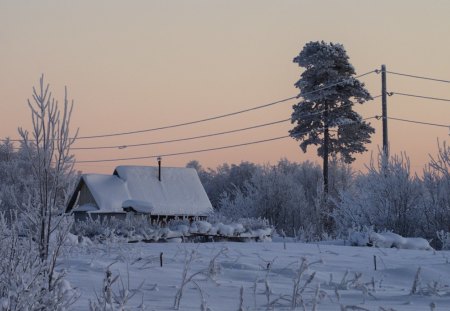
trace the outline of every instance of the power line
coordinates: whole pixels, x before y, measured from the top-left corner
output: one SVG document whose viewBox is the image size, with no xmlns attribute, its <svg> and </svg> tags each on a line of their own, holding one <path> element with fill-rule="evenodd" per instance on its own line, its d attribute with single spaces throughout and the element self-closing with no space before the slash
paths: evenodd
<svg viewBox="0 0 450 311">
<path fill-rule="evenodd" d="M 281 103 L 289 101 L 298 97 L 296 96 L 291 97 L 280 100 L 263 105 L 250 108 L 243 110 L 225 114 L 203 119 L 176 124 L 148 129 L 131 131 L 127 132 L 122 132 L 107 134 L 98 135 L 86 136 L 77 137 L 77 139 L 88 139 L 99 138 L 128 135 L 140 133 L 155 131 L 172 128 L 195 124 L 204 122 L 223 118 L 255 110 L 264 108 Z"/>
<path fill-rule="evenodd" d="M 202 135 L 177 139 L 167 140 L 152 142 L 133 144 L 127 144 L 106 146 L 88 147 L 76 147 L 70 149 L 72 150 L 88 150 L 111 149 L 123 149 L 128 148 L 145 146 L 162 144 L 178 142 L 211 137 L 216 136 L 239 132 L 254 129 L 272 125 L 281 123 L 286 122 L 291 120 L 291 118 L 270 122 L 249 127 L 231 130 L 220 132 Z M 316 115 L 322 114 L 326 110 L 320 110 L 315 112 L 302 115 L 301 117 L 306 118 Z M 351 103 L 347 104 L 338 107 L 341 108 L 353 105 L 355 103 Z M 371 98 L 374 99 L 379 97 L 382 95 L 379 95 Z"/>
<path fill-rule="evenodd" d="M 88 139 L 109 137 L 118 136 L 128 135 L 147 132 L 155 131 L 172 128 L 195 124 L 227 117 L 247 112 L 264 108 L 274 105 L 292 100 L 298 98 L 297 96 L 287 98 L 283 99 L 266 104 L 246 109 L 234 112 L 203 119 L 181 123 L 165 126 L 148 129 L 125 132 L 107 134 L 77 137 L 76 140 L 83 139 Z M 16 139 L 11 139 L 8 141 L 15 142 L 19 142 L 22 140 Z M 0 141 L 6 141 L 6 139 L 0 139 Z M 77 148 L 80 149 L 88 149 L 86 148 Z"/>
<path fill-rule="evenodd" d="M 413 120 L 399 118 L 393 117 L 387 117 L 385 118 L 389 119 L 406 122 L 418 124 L 433 126 L 440 127 L 450 128 L 450 125 L 439 124 L 435 123 L 426 122 Z M 377 119 L 381 119 L 384 117 L 380 116 L 376 116 Z"/>
<path fill-rule="evenodd" d="M 72 150 L 89 150 L 112 149 L 123 149 L 127 148 L 144 146 L 162 144 L 191 140 L 210 137 L 228 134 L 268 126 L 289 121 L 291 118 L 285 119 L 253 126 L 244 128 L 226 131 L 208 134 L 191 137 L 176 139 L 160 141 L 143 143 L 135 144 L 126 144 L 107 146 L 81 147 L 76 147 L 70 149 Z M 306 114 L 301 117 L 305 118 L 310 117 L 316 115 L 322 114 L 325 110 L 320 110 L 315 112 Z M 343 105 L 338 108 L 350 106 L 354 104 L 354 103 Z M 372 96 L 372 100 L 382 96 L 378 95 L 373 97 Z M 13 150 L 19 150 L 19 148 L 13 148 Z"/>
<path fill-rule="evenodd" d="M 86 150 L 109 149 L 123 149 L 131 147 L 135 147 L 153 145 L 170 143 L 197 139 L 210 137 L 239 132 L 248 130 L 267 126 L 282 123 L 291 120 L 290 118 L 276 121 L 268 123 L 261 124 L 249 127 L 232 130 L 214 133 L 196 136 L 184 138 L 152 142 L 136 144 L 120 145 L 109 146 L 91 147 L 85 147 L 71 148 L 71 150 Z"/>
<path fill-rule="evenodd" d="M 257 144 L 267 142 L 284 139 L 290 137 L 290 136 L 283 135 L 283 136 L 254 141 L 238 144 L 224 146 L 197 150 L 183 152 L 163 154 L 154 155 L 138 157 L 117 158 L 113 159 L 91 160 L 76 161 L 76 163 L 90 163 L 109 162 L 122 161 L 133 160 L 148 159 L 160 157 L 166 157 L 183 155 L 213 151 L 233 148 L 240 147 Z M 375 116 L 371 117 L 362 119 L 363 120 L 367 120 L 375 118 Z M 307 131 L 309 132 L 303 132 L 306 134 L 312 131 Z M 349 126 L 350 123 L 344 124 Z M 351 122 L 356 123 L 358 122 Z"/>
<path fill-rule="evenodd" d="M 344 83 L 350 79 L 346 79 L 341 81 L 325 86 L 315 90 L 287 98 L 275 101 L 267 104 L 261 105 L 246 109 L 238 111 L 215 116 L 198 120 L 175 124 L 153 128 L 148 129 L 114 133 L 94 135 L 86 136 L 81 136 L 75 138 L 78 140 L 85 139 L 104 138 L 106 137 L 121 136 L 149 132 L 167 129 L 179 127 L 196 124 L 219 119 L 236 115 L 260 109 L 268 107 L 285 102 L 307 95 L 315 93 Z M 376 70 L 372 70 L 355 77 L 353 78 L 357 79 L 376 72 Z M 15 141 L 17 142 L 22 140 L 15 139 L 9 141 Z"/>
<path fill-rule="evenodd" d="M 94 160 L 80 161 L 75 162 L 77 163 L 89 163 L 108 162 L 121 161 L 132 160 L 147 159 L 161 157 L 165 157 L 183 155 L 197 153 L 219 150 L 238 147 L 256 144 L 266 142 L 287 138 L 290 137 L 285 135 L 283 136 L 277 137 L 256 141 L 233 145 L 204 149 L 176 153 L 162 154 L 148 156 L 138 157 L 120 158 L 112 159 Z"/>
<path fill-rule="evenodd" d="M 450 99 L 439 98 L 426 96 L 410 94 L 406 93 L 394 92 L 390 92 L 389 95 L 398 95 L 412 97 L 420 98 L 425 99 L 450 102 Z"/>
<path fill-rule="evenodd" d="M 178 127 L 200 123 L 223 118 L 240 114 L 264 108 L 295 99 L 300 97 L 318 92 L 344 83 L 349 79 L 347 79 L 320 88 L 300 95 L 287 98 L 276 101 L 266 104 L 234 112 L 211 117 L 193 121 L 176 124 L 154 128 L 124 132 L 120 132 L 114 133 L 97 135 L 85 136 L 77 137 L 77 139 L 85 139 L 102 138 L 107 137 L 128 135 L 146 132 L 156 131 L 166 129 Z M 376 72 L 373 70 L 360 75 L 353 78 L 359 78 L 370 74 Z"/>
<path fill-rule="evenodd" d="M 433 78 L 421 76 L 408 74 L 396 72 L 390 71 L 386 71 L 386 72 L 391 74 L 403 76 L 419 79 L 429 80 L 434 81 L 446 83 L 450 83 L 450 80 L 446 80 L 442 79 Z"/>
</svg>

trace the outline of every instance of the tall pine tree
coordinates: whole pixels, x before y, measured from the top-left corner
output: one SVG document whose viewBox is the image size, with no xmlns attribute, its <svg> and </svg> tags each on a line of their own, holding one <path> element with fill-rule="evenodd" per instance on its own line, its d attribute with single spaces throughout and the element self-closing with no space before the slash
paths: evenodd
<svg viewBox="0 0 450 311">
<path fill-rule="evenodd" d="M 295 127 L 289 131 L 291 137 L 299 141 L 301 149 L 306 152 L 309 145 L 318 146 L 318 155 L 323 158 L 323 169 L 324 191 L 328 194 L 328 156 L 340 154 L 345 163 L 352 163 L 355 159 L 351 154 L 362 153 L 368 149 L 363 145 L 370 142 L 370 136 L 374 131 L 370 124 L 362 120 L 361 116 L 352 109 L 355 102 L 361 104 L 372 98 L 362 83 L 354 77 L 355 73 L 354 67 L 349 63 L 349 59 L 343 45 L 323 42 L 308 42 L 300 53 L 292 61 L 305 69 L 295 86 L 301 90 L 299 95 L 302 99 L 299 103 L 293 106 L 293 112 L 291 116 L 291 123 L 295 123 Z"/>
</svg>

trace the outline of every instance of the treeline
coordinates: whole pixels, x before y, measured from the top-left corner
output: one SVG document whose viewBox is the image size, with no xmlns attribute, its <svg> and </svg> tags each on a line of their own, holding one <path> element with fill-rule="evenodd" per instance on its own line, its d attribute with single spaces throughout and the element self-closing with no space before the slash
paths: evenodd
<svg viewBox="0 0 450 311">
<path fill-rule="evenodd" d="M 389 230 L 404 236 L 419 236 L 432 240 L 432 244 L 439 247 L 442 242 L 437 239 L 436 232 L 441 232 L 439 237 L 448 236 L 450 245 L 450 147 L 443 143 L 420 174 L 411 172 L 409 159 L 405 154 L 384 159 L 380 155 L 369 164 L 364 172 L 355 172 L 351 167 L 336 159 L 331 161 L 330 170 L 329 197 L 326 202 L 324 198 L 321 167 L 311 162 L 296 163 L 283 159 L 273 165 L 260 165 L 248 162 L 237 164 L 223 164 L 214 169 L 205 169 L 196 161 L 191 161 L 186 165 L 196 169 L 216 212 L 233 220 L 250 217 L 266 219 L 281 232 L 307 240 L 321 239 L 325 234 L 335 236 L 346 235 L 349 229 L 372 227 L 378 231 Z M 22 148 L 14 149 L 11 141 L 0 142 L 0 212 L 11 211 L 20 217 L 27 217 L 28 210 L 23 206 L 34 205 L 38 206 L 38 202 L 30 202 L 31 194 L 29 189 L 36 189 L 38 181 L 33 178 L 31 172 L 32 168 L 27 156 Z M 63 201 L 71 194 L 67 192 L 77 176 L 70 176 L 66 181 L 66 186 L 58 190 L 59 207 L 64 208 Z"/>
<path fill-rule="evenodd" d="M 304 239 L 321 239 L 325 234 L 335 236 L 345 235 L 351 229 L 370 227 L 378 231 L 389 230 L 404 236 L 421 236 L 434 241 L 434 245 L 440 244 L 435 233 L 439 231 L 450 232 L 450 147 L 445 144 L 438 146 L 438 151 L 425 167 L 420 175 L 411 171 L 409 158 L 404 154 L 391 156 L 388 160 L 380 155 L 369 164 L 364 172 L 355 172 L 351 167 L 336 159 L 331 161 L 328 201 L 324 199 L 322 175 L 320 166 L 310 162 L 296 163 L 283 159 L 274 165 L 259 165 L 247 162 L 236 164 L 223 164 L 214 169 L 204 169 L 198 161 L 191 161 L 186 165 L 196 169 L 216 212 L 231 218 L 254 217 L 265 218 L 280 231 L 283 230 L 287 235 L 294 236 L 302 235 Z"/>
</svg>

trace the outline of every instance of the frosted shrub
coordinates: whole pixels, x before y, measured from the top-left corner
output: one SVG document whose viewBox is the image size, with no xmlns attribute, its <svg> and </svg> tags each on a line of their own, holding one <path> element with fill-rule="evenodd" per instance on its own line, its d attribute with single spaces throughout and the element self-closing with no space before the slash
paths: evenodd
<svg viewBox="0 0 450 311">
<path fill-rule="evenodd" d="M 90 217 L 83 221 L 76 221 L 73 226 L 71 232 L 76 235 L 83 236 L 96 239 L 100 241 L 105 239 L 121 237 L 126 238 L 132 238 L 138 236 L 145 236 L 153 233 L 158 226 L 150 223 L 147 217 L 127 215 L 125 220 L 112 217 L 100 217 L 92 218 Z"/>
<path fill-rule="evenodd" d="M 450 174 L 449 170 L 450 166 L 450 147 L 444 142 L 442 145 L 438 144 L 438 155 L 435 157 L 431 157 L 429 165 L 425 168 L 423 176 L 423 189 L 422 200 L 424 216 L 426 220 L 423 226 L 424 234 L 426 234 L 428 238 L 435 238 L 434 234 L 441 231 L 450 232 Z M 438 236 L 438 242 L 442 243 L 446 243 L 442 238 Z M 449 247 L 443 244 L 441 245 L 434 245 L 438 247 Z"/>
<path fill-rule="evenodd" d="M 88 237 L 100 243 L 113 241 L 134 242 L 143 240 L 148 241 L 168 240 L 177 241 L 182 241 L 183 238 L 197 239 L 204 240 L 209 237 L 236 237 L 245 240 L 252 239 L 262 241 L 267 239 L 271 236 L 273 229 L 266 220 L 260 219 L 245 218 L 234 222 L 222 216 L 212 217 L 208 221 L 196 220 L 192 221 L 185 219 L 174 219 L 163 225 L 156 223 L 150 223 L 147 217 L 143 216 L 139 216 L 127 215 L 127 219 L 103 218 L 89 218 L 84 221 L 77 221 L 73 226 L 71 232 L 75 235 Z"/>
<path fill-rule="evenodd" d="M 237 223 L 239 223 L 247 230 L 252 230 L 265 229 L 270 227 L 269 223 L 266 219 L 260 218 L 241 218 L 237 220 Z"/>
<path fill-rule="evenodd" d="M 374 231 L 373 232 L 373 227 L 369 227 L 365 226 L 359 227 L 356 226 L 348 230 L 347 240 L 350 245 L 353 246 L 366 246 L 370 244 L 370 236 Z"/>
<path fill-rule="evenodd" d="M 57 273 L 54 270 L 60 247 L 65 237 L 63 233 L 50 246 L 51 259 L 48 261 L 41 261 L 38 246 L 31 236 L 25 237 L 20 236 L 16 221 L 6 221 L 4 214 L 0 214 L 0 300 L 2 304 L 2 310 L 66 310 L 77 298 L 77 293 L 64 278 L 64 273 Z"/>
<path fill-rule="evenodd" d="M 377 167 L 372 160 L 367 174 L 358 176 L 355 180 L 355 189 L 341 192 L 340 200 L 337 202 L 337 206 L 333 214 L 338 231 L 344 234 L 347 229 L 357 225 L 366 226 L 372 226 L 377 230 L 390 230 L 398 233 L 404 236 L 413 236 L 417 234 L 417 228 L 423 223 L 418 203 L 421 191 L 421 183 L 417 176 L 413 176 L 410 171 L 409 159 L 405 156 L 394 156 L 385 160 L 380 152 Z"/>
<path fill-rule="evenodd" d="M 301 309 L 302 310 L 306 310 L 306 304 L 312 304 L 312 310 L 316 310 L 318 303 L 327 296 L 326 292 L 320 289 L 320 285 L 317 285 L 312 298 L 311 295 L 311 288 L 317 272 L 313 272 L 308 275 L 308 271 L 310 270 L 311 266 L 323 262 L 319 261 L 310 263 L 304 258 L 302 258 L 293 276 L 293 285 L 291 293 L 287 294 L 279 294 L 276 298 L 272 299 L 270 298 L 272 293 L 267 276 L 264 281 L 265 289 L 263 293 L 266 297 L 268 310 L 288 309 L 293 310 Z M 255 282 L 255 294 L 256 292 L 256 286 L 257 282 Z"/>
<path fill-rule="evenodd" d="M 207 305 L 203 291 L 196 281 L 198 276 L 205 276 L 215 282 L 215 279 L 220 272 L 220 264 L 216 261 L 219 257 L 227 253 L 228 249 L 223 247 L 216 255 L 212 257 L 207 268 L 200 270 L 196 272 L 191 272 L 191 267 L 194 261 L 198 259 L 199 257 L 198 253 L 193 250 L 191 252 L 185 251 L 185 255 L 184 266 L 181 279 L 181 283 L 175 295 L 173 308 L 176 310 L 180 309 L 181 300 L 186 289 L 188 284 L 192 283 L 198 290 L 200 295 L 201 303 L 201 310 L 203 311 L 210 310 Z"/>
<path fill-rule="evenodd" d="M 144 282 L 143 282 L 135 289 L 130 288 L 129 274 L 126 284 L 120 275 L 121 274 L 113 276 L 109 265 L 106 270 L 102 288 L 100 293 L 96 295 L 96 301 L 90 301 L 89 306 L 89 311 L 114 311 L 137 310 L 144 310 L 145 306 L 142 304 L 136 308 L 131 308 L 129 305 L 131 300 L 136 294 L 140 292 Z"/>
<path fill-rule="evenodd" d="M 105 228 L 104 223 L 99 219 L 101 218 L 95 219 L 90 218 L 84 221 L 76 221 L 73 226 L 71 230 L 72 233 L 79 236 L 83 236 L 91 238 L 98 236 L 99 236 L 105 233 Z"/>
<path fill-rule="evenodd" d="M 442 250 L 450 250 L 450 234 L 449 232 L 445 232 L 442 230 L 437 232 L 436 231 L 437 239 L 440 241 Z"/>
</svg>

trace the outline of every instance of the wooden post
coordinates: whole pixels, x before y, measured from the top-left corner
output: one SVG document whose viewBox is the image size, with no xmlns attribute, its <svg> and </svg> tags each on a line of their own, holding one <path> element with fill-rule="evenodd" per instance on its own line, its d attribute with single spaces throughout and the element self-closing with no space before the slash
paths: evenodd
<svg viewBox="0 0 450 311">
<path fill-rule="evenodd" d="M 375 272 L 377 269 L 377 264 L 376 255 L 373 255 L 374 267 Z"/>
<path fill-rule="evenodd" d="M 159 156 L 158 158 L 157 156 L 158 166 L 158 180 L 161 181 L 161 162 L 162 158 Z"/>
<path fill-rule="evenodd" d="M 161 252 L 160 255 L 160 267 L 163 267 L 163 252 Z"/>
<path fill-rule="evenodd" d="M 388 135 L 387 114 L 387 100 L 386 79 L 386 66 L 382 64 L 381 68 L 382 90 L 382 117 L 383 139 L 383 149 L 384 155 L 387 159 L 389 156 Z"/>
</svg>

